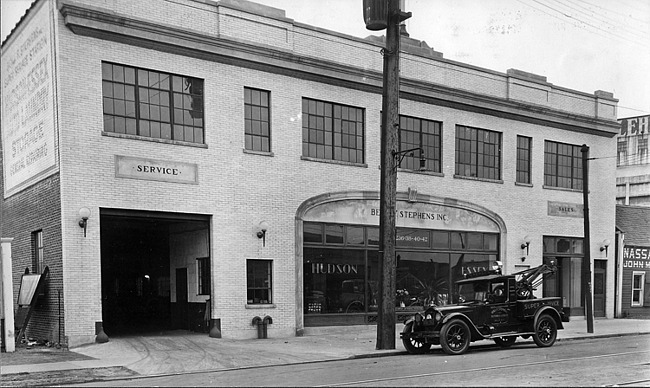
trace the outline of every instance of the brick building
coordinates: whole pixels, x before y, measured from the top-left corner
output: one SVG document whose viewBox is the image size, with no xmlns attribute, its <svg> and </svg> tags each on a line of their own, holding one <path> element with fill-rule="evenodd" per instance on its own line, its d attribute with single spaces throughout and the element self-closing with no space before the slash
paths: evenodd
<svg viewBox="0 0 650 388">
<path fill-rule="evenodd" d="M 376 318 L 382 56 L 380 38 L 362 39 L 306 25 L 285 17 L 284 11 L 245 1 L 225 0 L 131 1 L 37 0 L 2 46 L 2 237 L 13 237 L 15 291 L 25 266 L 36 272 L 48 265 L 51 272 L 44 302 L 38 305 L 27 334 L 76 345 L 93 341 L 100 325 L 108 335 L 171 328 L 208 331 L 213 325 L 224 338 L 255 338 L 254 317 L 270 317 L 269 336 L 298 336 L 309 326 L 371 324 Z M 503 263 L 506 274 L 555 260 L 561 269 L 538 290 L 539 295 L 562 296 L 572 316 L 582 316 L 581 264 L 584 253 L 582 193 L 581 144 L 589 145 L 591 155 L 605 154 L 615 146 L 617 100 L 608 92 L 585 93 L 553 85 L 544 77 L 513 69 L 503 73 L 449 60 L 423 42 L 404 36 L 401 56 L 400 149 L 422 149 L 404 157 L 398 170 L 397 234 L 399 315 L 427 304 L 455 302 L 452 283 L 464 274 Z M 594 294 L 595 315 L 614 317 L 614 262 L 597 248 L 610 235 L 615 218 L 614 160 L 595 160 L 590 174 L 591 246 L 595 278 L 601 280 Z"/>
</svg>

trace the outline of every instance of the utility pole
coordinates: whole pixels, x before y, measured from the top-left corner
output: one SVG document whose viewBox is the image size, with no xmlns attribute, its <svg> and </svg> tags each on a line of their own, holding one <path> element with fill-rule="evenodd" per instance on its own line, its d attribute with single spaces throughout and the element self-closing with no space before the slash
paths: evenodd
<svg viewBox="0 0 650 388">
<path fill-rule="evenodd" d="M 587 323 L 587 333 L 594 333 L 593 324 L 593 315 L 591 283 L 591 276 L 590 239 L 588 195 L 588 161 L 589 147 L 583 144 L 581 148 L 582 156 L 583 184 L 584 240 L 584 255 L 582 263 L 582 286 L 585 293 L 585 311 Z"/>
<path fill-rule="evenodd" d="M 396 228 L 396 162 L 395 155 L 398 150 L 399 100 L 399 75 L 400 23 L 411 15 L 400 11 L 400 0 L 383 0 L 388 2 L 387 17 L 386 48 L 382 50 L 384 56 L 382 106 L 381 160 L 380 203 L 380 236 L 379 259 L 381 271 L 379 282 L 379 301 L 376 349 L 395 349 L 395 329 L 396 317 L 395 313 L 396 295 L 396 261 L 395 250 Z"/>
</svg>

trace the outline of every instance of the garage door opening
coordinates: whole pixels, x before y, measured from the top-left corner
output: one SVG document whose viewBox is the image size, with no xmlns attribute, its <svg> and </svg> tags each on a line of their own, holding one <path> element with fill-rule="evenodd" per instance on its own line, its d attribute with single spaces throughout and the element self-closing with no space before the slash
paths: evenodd
<svg viewBox="0 0 650 388">
<path fill-rule="evenodd" d="M 177 329 L 207 332 L 209 319 L 210 278 L 209 217 L 190 214 L 127 211 L 112 209 L 101 209 L 101 266 L 103 327 L 108 336 L 151 333 Z"/>
</svg>

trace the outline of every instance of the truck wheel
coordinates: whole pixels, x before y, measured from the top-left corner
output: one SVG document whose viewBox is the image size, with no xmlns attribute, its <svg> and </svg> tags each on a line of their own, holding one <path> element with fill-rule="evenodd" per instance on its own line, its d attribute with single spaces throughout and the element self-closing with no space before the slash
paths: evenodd
<svg viewBox="0 0 650 388">
<path fill-rule="evenodd" d="M 498 337 L 494 338 L 495 343 L 501 347 L 506 348 L 512 346 L 515 342 L 517 337 L 515 336 L 510 336 L 506 337 Z"/>
<path fill-rule="evenodd" d="M 452 319 L 443 326 L 440 335 L 440 342 L 443 349 L 448 355 L 460 355 L 466 352 L 470 346 L 471 334 L 468 325 L 460 319 Z"/>
<path fill-rule="evenodd" d="M 535 330 L 533 336 L 534 341 L 538 347 L 549 347 L 553 345 L 556 340 L 557 336 L 557 325 L 555 320 L 550 315 L 546 314 L 539 315 L 539 317 L 535 325 Z"/>
<path fill-rule="evenodd" d="M 424 342 L 422 340 L 407 338 L 402 337 L 403 344 L 407 351 L 411 354 L 425 354 L 430 348 L 432 344 Z M 406 324 L 402 332 L 405 335 L 412 332 L 413 328 L 413 322 L 409 322 L 411 323 Z"/>
</svg>

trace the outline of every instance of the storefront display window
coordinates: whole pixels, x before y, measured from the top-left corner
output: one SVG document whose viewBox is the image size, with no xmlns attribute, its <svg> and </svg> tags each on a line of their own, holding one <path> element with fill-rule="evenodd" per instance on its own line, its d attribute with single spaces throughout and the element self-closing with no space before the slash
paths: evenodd
<svg viewBox="0 0 650 388">
<path fill-rule="evenodd" d="M 303 268 L 304 290 L 304 314 L 311 317 L 317 314 L 343 315 L 376 314 L 380 268 L 378 258 L 379 229 L 374 227 L 304 222 L 304 235 Z M 445 305 L 457 300 L 453 285 L 458 280 L 463 279 L 465 275 L 492 269 L 498 259 L 498 233 L 456 232 L 408 228 L 396 228 L 397 271 L 396 276 L 396 310 L 419 309 L 430 304 Z"/>
</svg>

